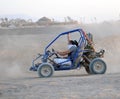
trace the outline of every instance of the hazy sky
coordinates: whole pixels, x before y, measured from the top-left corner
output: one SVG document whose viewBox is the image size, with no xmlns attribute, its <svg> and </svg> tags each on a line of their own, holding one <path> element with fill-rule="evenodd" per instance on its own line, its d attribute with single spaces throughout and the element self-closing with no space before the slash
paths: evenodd
<svg viewBox="0 0 120 99">
<path fill-rule="evenodd" d="M 0 0 L 0 17 L 2 17 L 2 15 L 17 15 L 15 14 L 22 15 L 27 15 L 35 18 L 39 18 L 43 16 L 47 16 L 51 18 L 53 17 L 54 18 L 57 20 L 61 19 L 67 16 L 71 16 L 71 17 L 79 20 L 90 21 L 94 20 L 94 18 L 95 16 L 98 21 L 103 20 L 109 20 L 113 19 L 114 20 L 120 18 L 120 0 Z"/>
</svg>

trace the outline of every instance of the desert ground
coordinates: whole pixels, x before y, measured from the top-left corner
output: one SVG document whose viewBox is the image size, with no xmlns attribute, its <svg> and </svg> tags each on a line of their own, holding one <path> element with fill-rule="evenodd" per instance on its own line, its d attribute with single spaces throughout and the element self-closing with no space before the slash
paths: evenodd
<svg viewBox="0 0 120 99">
<path fill-rule="evenodd" d="M 0 29 L 0 99 L 120 99 L 120 85 L 119 87 L 120 81 L 120 60 L 119 62 L 120 56 L 120 31 L 119 26 L 120 28 L 120 22 L 103 22 L 105 23 L 96 24 L 98 23 L 92 24 L 81 25 L 57 26 L 53 26 L 22 28 Z M 106 53 L 104 59 L 107 65 L 107 70 L 105 74 L 101 75 L 88 75 L 84 69 L 84 68 L 68 71 L 63 71 L 55 72 L 53 76 L 49 78 L 39 78 L 37 72 L 30 72 L 29 69 L 32 63 L 33 58 L 39 53 L 43 53 L 44 51 L 45 46 L 56 36 L 60 33 L 63 32 L 74 29 L 76 29 L 77 28 L 81 28 L 86 32 L 91 32 L 94 36 L 94 43 L 96 50 L 105 49 Z M 66 41 L 62 41 L 66 39 L 67 38 L 60 38 L 63 40 L 58 41 L 56 45 L 52 46 L 57 50 L 60 50 L 65 49 L 65 43 Z"/>
</svg>

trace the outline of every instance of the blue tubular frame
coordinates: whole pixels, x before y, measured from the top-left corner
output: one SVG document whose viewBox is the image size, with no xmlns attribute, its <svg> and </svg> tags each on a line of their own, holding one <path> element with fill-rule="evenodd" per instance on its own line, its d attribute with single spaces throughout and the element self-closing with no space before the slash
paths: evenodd
<svg viewBox="0 0 120 99">
<path fill-rule="evenodd" d="M 85 32 L 81 29 L 74 29 L 76 30 L 72 30 L 70 31 L 64 32 L 60 34 L 47 45 L 44 50 L 44 54 L 40 55 L 33 60 L 32 63 L 32 69 L 33 71 L 37 71 L 36 66 L 35 68 L 35 63 L 34 62 L 41 57 L 43 58 L 41 58 L 42 62 L 47 62 L 47 59 L 49 55 L 47 52 L 47 49 L 61 36 L 66 35 L 70 33 L 78 32 L 80 35 L 80 37 L 78 43 L 78 49 L 76 50 L 76 54 L 74 56 L 73 62 L 70 63 L 73 63 L 69 66 L 65 66 L 61 64 L 64 63 L 72 60 L 68 57 L 66 61 L 59 63 L 61 66 L 59 69 L 53 68 L 57 71 L 62 70 L 66 70 L 75 69 L 74 66 L 75 61 L 79 55 L 80 51 L 82 54 L 80 54 L 82 57 L 84 50 L 85 49 L 81 49 L 83 43 L 84 45 L 86 43 L 86 39 Z M 76 67 L 75 65 L 76 68 L 80 67 L 80 63 L 78 64 L 77 65 Z"/>
<path fill-rule="evenodd" d="M 75 56 L 74 57 L 73 63 L 71 65 L 69 69 L 73 68 L 71 67 L 74 66 L 75 59 L 79 56 L 77 55 L 81 52 L 83 52 L 85 51 L 81 49 L 82 45 L 82 44 L 86 42 L 85 36 L 85 32 L 81 29 L 76 29 L 74 30 L 69 31 L 65 32 L 64 32 L 60 34 L 54 39 L 45 47 L 44 54 L 44 58 L 42 59 L 46 60 L 42 62 L 46 62 L 47 60 L 48 55 L 47 54 L 47 49 L 60 37 L 64 35 L 66 35 L 70 33 L 78 32 L 80 35 L 79 41 L 78 42 L 78 46 L 79 46 L 77 51 L 76 52 Z M 70 61 L 69 57 L 67 61 Z M 80 67 L 80 63 L 79 65 L 76 67 Z M 64 69 L 59 69 L 62 70 L 66 70 Z M 62 64 L 61 62 L 60 64 Z M 81 54 L 81 56 L 82 56 L 82 55 Z"/>
<path fill-rule="evenodd" d="M 46 55 L 47 50 L 51 44 L 52 45 L 60 36 L 64 35 L 75 32 L 79 32 L 80 34 L 81 35 L 80 31 L 81 32 L 83 32 L 83 30 L 81 29 L 76 29 L 74 30 L 69 31 L 65 32 L 64 32 L 60 34 L 52 41 L 50 41 L 52 42 L 48 44 L 45 49 L 44 52 Z"/>
<path fill-rule="evenodd" d="M 84 51 L 85 53 L 84 48 L 87 41 L 86 40 L 85 33 L 82 29 L 78 31 L 80 32 L 80 38 L 78 42 L 80 42 L 78 44 L 78 48 L 74 57 L 73 66 L 75 62 L 75 61 L 79 56 L 82 57 L 83 53 Z M 80 67 L 80 63 L 79 64 L 78 62 L 77 67 Z M 79 54 L 80 53 L 82 54 Z"/>
</svg>

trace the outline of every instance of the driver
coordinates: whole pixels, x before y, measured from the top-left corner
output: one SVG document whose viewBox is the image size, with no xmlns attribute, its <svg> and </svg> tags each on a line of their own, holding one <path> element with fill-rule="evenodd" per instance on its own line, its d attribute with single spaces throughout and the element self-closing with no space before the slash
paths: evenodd
<svg viewBox="0 0 120 99">
<path fill-rule="evenodd" d="M 69 55 L 67 56 L 73 56 L 74 55 L 77 48 L 77 46 L 75 45 L 73 40 L 70 40 L 68 46 L 68 50 L 62 51 L 57 51 L 57 54 L 61 55 L 59 56 L 64 56 Z M 72 58 L 73 57 L 71 57 L 71 58 Z"/>
<path fill-rule="evenodd" d="M 70 40 L 70 37 L 68 33 L 67 37 L 68 41 L 68 50 L 62 51 L 57 51 L 57 54 L 61 55 L 59 56 L 64 56 L 68 55 L 72 60 L 73 58 L 73 57 L 76 51 L 78 44 L 77 45 L 76 41 Z"/>
</svg>

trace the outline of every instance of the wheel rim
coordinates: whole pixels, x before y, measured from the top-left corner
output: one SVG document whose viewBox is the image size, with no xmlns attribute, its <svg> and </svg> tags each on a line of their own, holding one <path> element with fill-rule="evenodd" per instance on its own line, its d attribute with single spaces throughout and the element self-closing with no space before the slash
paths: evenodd
<svg viewBox="0 0 120 99">
<path fill-rule="evenodd" d="M 94 64 L 93 70 L 94 68 L 95 72 L 99 73 L 103 72 L 104 68 L 104 66 L 103 62 L 100 61 L 96 61 Z"/>
<path fill-rule="evenodd" d="M 41 69 L 41 74 L 46 77 L 50 75 L 51 73 L 51 68 L 48 66 L 43 66 Z"/>
</svg>

